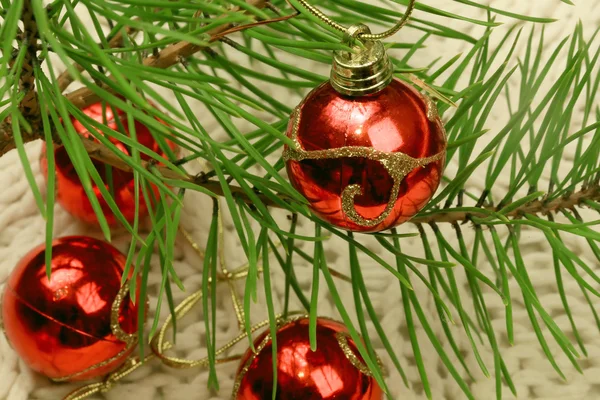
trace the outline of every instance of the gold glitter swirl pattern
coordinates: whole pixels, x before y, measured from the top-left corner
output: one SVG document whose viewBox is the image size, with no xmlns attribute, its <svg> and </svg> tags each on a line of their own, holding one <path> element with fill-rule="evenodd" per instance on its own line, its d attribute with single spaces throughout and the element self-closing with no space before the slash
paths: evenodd
<svg viewBox="0 0 600 400">
<path fill-rule="evenodd" d="M 303 149 L 298 139 L 298 135 L 301 117 L 300 107 L 296 107 L 292 115 L 292 140 L 295 146 L 286 148 L 283 153 L 284 161 L 294 161 L 348 158 L 354 158 L 358 157 L 379 162 L 392 178 L 394 183 L 390 193 L 390 197 L 386 207 L 380 215 L 373 219 L 367 219 L 360 215 L 356 209 L 355 202 L 355 197 L 363 194 L 362 188 L 356 184 L 347 186 L 342 192 L 342 210 L 349 219 L 356 224 L 363 227 L 373 227 L 383 222 L 391 213 L 398 198 L 401 183 L 410 172 L 419 167 L 424 167 L 444 158 L 445 150 L 432 156 L 423 158 L 414 158 L 401 152 L 384 152 L 371 147 L 351 146 L 322 150 L 307 151 Z M 437 119 L 436 105 L 428 104 L 428 119 Z"/>
<path fill-rule="evenodd" d="M 439 119 L 439 114 L 438 109 L 436 103 L 431 97 L 425 96 L 425 99 L 427 111 L 427 117 L 430 122 L 437 122 Z"/>
</svg>

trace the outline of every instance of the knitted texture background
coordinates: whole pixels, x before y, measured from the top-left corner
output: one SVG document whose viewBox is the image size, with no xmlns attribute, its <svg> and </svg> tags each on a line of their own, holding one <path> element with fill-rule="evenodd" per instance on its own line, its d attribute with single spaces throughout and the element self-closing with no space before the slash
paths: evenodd
<svg viewBox="0 0 600 400">
<path fill-rule="evenodd" d="M 600 334 L 585 299 L 574 280 L 564 279 L 568 300 L 588 351 L 588 357 L 581 360 L 584 375 L 576 372 L 547 332 L 548 342 L 568 380 L 564 382 L 552 368 L 541 348 L 532 328 L 517 285 L 513 282 L 515 344 L 511 346 L 506 339 L 504 306 L 498 296 L 485 290 L 485 297 L 506 365 L 512 376 L 521 399 L 587 400 L 600 398 Z M 0 284 L 4 282 L 17 261 L 34 246 L 44 241 L 45 224 L 39 214 L 16 153 L 12 152 L 0 159 Z M 364 277 L 382 324 L 412 385 L 409 390 L 403 385 L 380 342 L 373 340 L 391 375 L 387 382 L 396 400 L 425 399 L 407 331 L 398 282 L 385 270 L 367 257 L 360 256 Z M 229 399 L 237 367 L 236 363 L 219 366 L 220 392 L 212 392 L 207 389 L 208 372 L 203 370 L 173 370 L 154 362 L 140 368 L 98 399 L 190 400 Z M 516 13 L 558 18 L 558 22 L 546 26 L 546 41 L 549 52 L 582 21 L 588 37 L 600 24 L 600 3 L 596 0 L 575 0 L 576 6 L 569 6 L 556 0 L 485 0 L 487 4 Z M 27 369 L 12 350 L 4 337 L 0 334 L 0 399 L 19 400 L 57 400 L 78 386 L 68 384 L 56 385 Z M 543 233 L 525 230 L 521 241 L 526 266 L 543 305 L 564 331 L 569 335 L 572 331 L 557 293 L 551 253 Z M 420 325 L 417 329 L 434 399 L 458 400 L 466 398 L 442 364 Z M 182 220 L 183 226 L 201 247 L 205 244 L 213 202 L 204 196 L 190 192 L 186 194 Z M 177 303 L 202 286 L 202 260 L 182 236 L 177 242 L 175 267 L 186 288 L 186 294 L 174 290 Z M 204 323 L 200 306 L 179 324 L 176 355 L 188 358 L 205 357 Z M 458 324 L 450 327 L 475 380 L 467 380 L 476 398 L 486 400 L 495 398 L 495 379 L 485 377 L 480 371 L 462 327 Z M 445 61 L 469 47 L 459 41 L 432 37 L 410 62 L 413 67 L 427 66 L 431 60 L 441 57 Z M 217 346 L 228 343 L 239 331 L 227 287 L 222 284 L 219 289 Z M 224 242 L 227 266 L 231 269 L 245 265 L 244 255 L 234 230 L 226 216 Z M 57 206 L 55 237 L 82 233 L 100 238 L 99 232 L 76 221 Z M 342 272 L 348 272 L 348 252 L 343 243 L 331 238 L 325 245 L 329 264 Z M 432 299 L 426 288 L 416 283 L 415 290 L 436 334 L 444 342 L 445 337 Z M 600 267 L 583 238 L 563 234 L 566 245 L 599 273 Z M 424 3 L 455 13 L 485 19 L 484 13 L 456 2 L 445 0 L 425 0 Z M 284 274 L 274 263 L 272 277 L 276 311 L 283 308 Z M 505 99 L 500 99 L 488 123 L 492 136 L 508 119 Z M 340 319 L 325 284 L 321 284 L 319 310 L 321 315 Z M 150 303 L 154 308 L 161 277 L 159 261 L 155 256 L 149 282 Z M 312 269 L 310 264 L 298 259 L 295 266 L 301 286 L 309 293 Z M 352 288 L 348 283 L 338 281 L 338 289 L 354 321 Z M 37 161 L 40 153 L 40 143 L 31 143 L 27 150 L 39 183 L 44 188 Z M 325 74 L 329 68 L 281 53 L 290 63 Z M 198 115 L 209 131 L 217 137 L 222 134 L 219 125 L 198 105 Z M 260 286 L 258 304 L 252 309 L 252 320 L 257 323 L 267 318 L 264 296 Z M 389 261 L 390 257 L 373 238 L 360 234 L 359 239 L 370 249 Z M 483 27 L 451 21 L 453 29 L 463 30 L 477 38 L 481 36 Z M 499 21 L 506 23 L 493 34 L 492 42 L 497 43 L 515 22 L 507 17 L 499 17 Z M 470 303 L 469 288 L 461 268 L 457 266 L 457 277 L 465 303 Z M 421 37 L 422 32 L 407 28 L 398 35 L 398 41 L 414 42 Z M 301 98 L 297 93 L 269 93 L 293 107 Z M 541 92 L 554 83 L 564 67 L 562 60 L 554 66 Z M 468 184 L 468 188 L 479 194 L 485 177 L 476 173 Z M 484 362 L 493 370 L 493 357 L 489 346 L 479 345 Z M 130 238 L 116 231 L 114 244 L 122 250 L 127 249 Z M 422 248 L 419 238 L 402 241 L 404 251 Z M 508 177 L 501 177 L 494 190 L 500 193 L 506 189 Z M 312 234 L 314 228 L 303 220 L 298 231 Z M 231 59 L 247 64 L 246 58 L 231 51 Z M 275 212 L 276 219 L 286 226 L 286 214 Z M 565 153 L 565 166 L 572 162 L 572 148 Z M 516 51 L 522 55 L 527 41 L 522 38 Z M 466 242 L 472 241 L 472 230 L 465 226 Z M 242 120 L 237 120 L 242 131 L 252 129 Z M 242 342 L 235 350 L 240 353 L 246 350 L 247 342 Z M 451 164 L 446 173 L 452 178 L 457 172 Z M 503 398 L 513 399 L 511 392 L 504 387 Z M 446 237 L 452 241 L 454 232 L 445 228 Z M 579 128 L 581 121 L 575 118 L 572 133 Z M 478 267 L 488 273 L 490 266 L 483 262 Z M 511 88 L 516 94 L 519 82 L 513 81 Z M 401 231 L 414 231 L 414 226 L 406 225 Z M 373 339 L 378 338 L 372 326 L 368 324 Z M 160 311 L 163 319 L 168 313 L 166 306 Z M 532 25 L 523 23 L 527 35 Z M 312 251 L 311 246 L 302 244 L 305 251 Z M 261 89 L 274 91 L 263 84 Z M 244 284 L 237 282 L 241 293 Z M 439 19 L 447 25 L 448 19 Z M 517 65 L 514 57 L 511 66 Z"/>
</svg>

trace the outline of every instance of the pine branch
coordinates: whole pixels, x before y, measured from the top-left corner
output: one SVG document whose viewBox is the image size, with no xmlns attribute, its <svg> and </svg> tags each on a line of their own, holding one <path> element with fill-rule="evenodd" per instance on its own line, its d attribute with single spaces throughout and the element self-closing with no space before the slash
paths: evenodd
<svg viewBox="0 0 600 400">
<path fill-rule="evenodd" d="M 14 49 L 8 63 L 10 68 L 14 67 L 17 58 L 17 54 L 25 47 L 25 53 L 21 65 L 18 84 L 19 92 L 25 94 L 18 105 L 19 112 L 27 121 L 32 129 L 31 133 L 26 131 L 22 138 L 23 142 L 27 143 L 35 140 L 42 135 L 41 129 L 41 119 L 39 111 L 39 103 L 35 87 L 34 65 L 38 64 L 39 60 L 37 56 L 38 48 L 39 34 L 37 24 L 34 18 L 31 0 L 26 0 L 23 5 L 23 10 L 21 15 L 21 19 L 24 29 L 19 31 L 17 37 L 18 45 L 18 49 Z M 16 147 L 13 135 L 13 123 L 10 115 L 4 120 L 0 122 L 0 157 Z"/>
<path fill-rule="evenodd" d="M 524 204 L 505 214 L 506 218 L 519 218 L 527 214 L 532 215 L 548 215 L 559 211 L 572 209 L 579 206 L 586 201 L 600 201 L 600 186 L 592 184 L 592 186 L 551 201 L 537 200 Z M 164 178 L 189 182 L 206 189 L 219 196 L 223 196 L 223 191 L 220 182 L 209 180 L 205 175 L 184 175 L 162 166 L 157 166 L 155 162 L 142 161 L 141 166 L 147 169 L 154 168 L 157 173 Z M 453 224 L 467 222 L 474 218 L 484 218 L 490 215 L 484 211 L 499 211 L 497 207 L 482 207 L 482 212 L 451 211 L 444 213 L 435 213 L 415 218 L 409 221 L 414 224 L 447 223 Z M 124 171 L 133 172 L 133 168 L 120 158 L 113 152 L 101 144 L 90 140 L 84 140 L 84 145 L 90 157 Z M 234 196 L 248 204 L 254 203 L 241 187 L 229 184 L 229 188 Z M 274 208 L 284 208 L 265 195 L 257 194 L 265 205 Z M 288 202 L 293 200 L 283 195 L 277 195 L 282 200 Z M 505 208 L 512 208 L 509 203 Z"/>
<path fill-rule="evenodd" d="M 499 63 L 517 30 L 508 32 L 497 47 L 488 41 L 498 15 L 543 23 L 550 20 L 516 14 L 461 0 L 463 4 L 488 11 L 486 20 L 476 20 L 422 5 L 411 26 L 427 34 L 413 46 L 394 42 L 389 49 L 411 48 L 405 58 L 392 57 L 399 70 L 409 69 L 412 54 L 434 35 L 472 43 L 469 51 L 441 65 L 438 61 L 414 74 L 459 105 L 452 113 L 441 104 L 450 140 L 448 159 L 457 162 L 457 172 L 423 212 L 413 220 L 421 234 L 425 259 L 404 254 L 396 232 L 374 236 L 396 259 L 396 268 L 356 239 L 326 225 L 323 229 L 349 243 L 356 311 L 369 355 L 373 350 L 365 322 L 365 309 L 401 375 L 405 377 L 378 319 L 360 273 L 359 252 L 391 272 L 399 281 L 416 363 L 427 396 L 432 397 L 419 342 L 426 337 L 416 332 L 418 323 L 467 397 L 473 398 L 466 381 L 431 327 L 432 320 L 406 285 L 416 278 L 430 290 L 452 352 L 470 377 L 463 350 L 456 345 L 450 323 L 458 314 L 481 369 L 487 373 L 476 339 L 487 339 L 493 351 L 497 399 L 501 398 L 504 383 L 515 393 L 483 295 L 483 284 L 502 294 L 505 303 L 508 342 L 514 343 L 511 300 L 520 293 L 544 352 L 549 347 L 542 331 L 547 330 L 571 360 L 575 357 L 567 336 L 558 328 L 536 294 L 523 259 L 519 238 L 521 227 L 533 228 L 545 234 L 556 261 L 558 293 L 565 298 L 560 269 L 574 278 L 594 311 L 588 292 L 598 299 L 600 294 L 588 281 L 600 282 L 600 277 L 561 241 L 563 232 L 585 238 L 599 261 L 597 223 L 581 219 L 575 207 L 598 207 L 600 187 L 597 181 L 600 125 L 590 123 L 600 82 L 595 66 L 599 56 L 578 28 L 574 34 L 564 72 L 545 94 L 545 83 L 565 42 L 561 42 L 547 62 L 542 55 L 543 37 L 536 46 L 530 36 L 526 55 L 511 69 L 518 34 L 504 62 Z M 283 125 L 290 105 L 269 95 L 255 80 L 275 88 L 308 88 L 326 78 L 280 58 L 282 53 L 329 64 L 326 52 L 340 45 L 336 37 L 318 28 L 310 18 L 244 32 L 244 40 L 233 49 L 248 56 L 251 64 L 238 63 L 215 47 L 215 57 L 190 57 L 198 51 L 213 52 L 208 44 L 250 26 L 272 22 L 266 14 L 245 7 L 240 0 L 225 2 L 181 2 L 187 6 L 175 13 L 166 12 L 175 5 L 169 0 L 137 1 L 84 0 L 79 3 L 120 29 L 107 38 L 99 24 L 91 29 L 78 16 L 71 1 L 57 0 L 64 9 L 64 16 L 40 24 L 40 37 L 33 46 L 30 27 L 25 25 L 27 36 L 6 23 L 0 33 L 5 53 L 14 42 L 21 45 L 14 53 L 37 69 L 36 53 L 53 71 L 49 50 L 60 56 L 62 64 L 74 66 L 58 78 L 59 91 L 42 71 L 36 83 L 41 109 L 53 111 L 51 122 L 46 121 L 46 138 L 57 140 L 51 123 L 61 119 L 69 126 L 69 112 L 55 102 L 80 72 L 90 73 L 85 87 L 65 96 L 78 109 L 101 100 L 110 104 L 113 95 L 131 100 L 136 89 L 169 113 L 149 112 L 127 105 L 128 121 L 140 121 L 190 151 L 188 157 L 165 168 L 159 159 L 137 163 L 137 156 L 130 158 L 93 140 L 80 139 L 90 157 L 122 170 L 141 172 L 141 182 L 159 184 L 161 200 L 174 195 L 169 187 L 196 190 L 211 196 L 223 196 L 252 271 L 258 271 L 257 256 L 248 249 L 267 249 L 273 233 L 284 243 L 283 230 L 269 213 L 273 206 L 294 214 L 308 214 L 280 173 L 281 162 L 271 166 L 266 157 L 280 151 Z M 17 115 L 0 123 L 0 156 L 15 146 L 13 132 L 17 133 L 17 146 L 28 180 L 47 222 L 47 247 L 53 231 L 54 190 L 48 190 L 46 208 L 21 143 L 44 136 L 27 109 L 18 108 L 23 97 L 37 102 L 34 90 L 19 90 L 32 83 L 30 71 L 5 73 L 9 57 L 0 66 L 3 76 L 14 74 L 4 93 L 11 89 L 10 109 L 1 115 Z M 158 297 L 170 297 L 170 282 L 180 283 L 172 261 L 182 202 L 161 201 L 151 213 L 153 233 L 139 240 L 137 227 L 125 227 L 134 234 L 130 255 L 139 247 L 137 271 L 146 276 L 156 247 L 165 270 Z M 274 251 L 286 276 L 286 300 L 291 287 L 308 310 L 310 306 L 297 282 L 294 270 L 297 256 L 314 264 L 316 275 L 322 269 L 339 311 L 348 314 L 330 276 L 335 276 L 325 262 L 307 255 L 294 244 L 296 222 L 293 218 L 284 258 Z M 321 1 L 318 5 L 342 23 L 392 24 L 399 15 L 393 7 L 377 7 L 364 0 Z M 430 14 L 487 27 L 487 32 L 476 38 L 423 17 Z M 481 204 L 463 207 L 463 197 L 477 202 L 478 196 L 465 190 L 466 182 L 489 162 Z M 488 131 L 491 111 L 498 108 L 506 91 L 510 117 L 493 136 Z M 215 174 L 187 175 L 175 166 L 196 158 L 212 163 Z M 30 1 L 21 11 L 22 0 L 7 8 L 5 21 L 32 23 Z M 241 5 L 199 29 L 208 36 L 197 38 L 198 14 L 210 4 L 210 16 L 222 15 L 225 3 Z M 231 138 L 223 143 L 212 139 L 203 124 L 212 116 Z M 545 195 L 540 192 L 518 197 L 527 187 L 540 188 L 542 172 L 549 170 L 552 184 Z M 285 0 L 244 0 L 255 8 L 269 8 L 276 13 Z M 465 274 L 473 297 L 473 311 L 454 277 Z M 472 244 L 465 241 L 459 224 L 474 221 L 476 238 Z M 566 171 L 562 153 L 570 145 L 577 148 L 571 172 Z M 91 163 L 73 160 L 88 183 L 95 172 Z M 152 90 L 153 84 L 172 91 L 181 108 Z M 580 131 L 574 129 L 579 98 L 586 106 Z M 508 194 L 494 189 L 499 176 L 510 175 Z M 259 128 L 255 132 L 241 132 L 236 124 L 241 117 Z M 67 126 L 74 141 L 65 141 L 65 147 L 81 152 L 76 132 Z M 204 103 L 212 115 L 197 115 L 191 99 Z M 247 111 L 245 105 L 272 114 L 277 123 Z M 248 219 L 262 223 L 261 236 L 256 240 Z M 437 228 L 439 223 L 452 223 L 456 238 Z M 99 133 L 117 139 L 122 134 L 102 125 Z M 218 243 L 206 247 L 207 259 L 216 260 Z M 551 214 L 559 212 L 571 223 L 555 222 Z M 227 85 L 219 75 L 227 73 L 237 85 Z M 494 273 L 478 268 L 482 261 L 491 263 Z M 505 227 L 510 236 L 501 239 L 495 229 Z M 128 37 L 139 29 L 144 31 L 143 40 Z M 264 172 L 254 175 L 248 169 L 259 165 Z M 313 240 L 324 254 L 319 232 Z M 518 95 L 510 97 L 509 88 L 520 87 Z M 246 10 L 256 24 L 235 25 L 247 22 Z M 248 283 L 249 294 L 256 288 L 256 279 Z M 509 81 L 521 78 L 521 85 L 508 85 Z M 574 325 L 566 300 L 563 307 Z M 563 377 L 551 354 L 547 357 Z M 469 85 L 458 84 L 470 74 Z M 431 229 L 435 235 L 430 242 L 426 235 Z M 124 47 L 114 53 L 106 47 Z M 187 121 L 181 115 L 170 117 L 182 109 Z M 167 134 L 159 120 L 170 126 Z M 483 134 L 492 140 L 480 143 Z M 145 280 L 140 290 L 145 291 L 149 285 Z M 107 224 L 101 227 L 109 239 Z M 458 262 L 464 269 L 450 268 Z M 264 74 L 260 67 L 273 68 Z M 592 136 L 590 145 L 582 141 Z"/>
<path fill-rule="evenodd" d="M 143 65 L 149 67 L 165 69 L 177 64 L 196 53 L 206 49 L 206 46 L 200 46 L 186 41 L 182 41 L 168 46 L 156 55 L 150 55 L 143 60 Z M 82 88 L 66 95 L 67 99 L 78 108 L 84 108 L 101 100 L 99 97 L 88 88 Z M 228 33 L 240 30 L 234 28 L 233 24 L 224 24 L 208 31 L 209 38 L 207 42 L 212 43 L 218 40 Z M 247 0 L 248 5 L 261 9 L 266 7 L 267 0 Z M 110 89 L 107 85 L 103 84 L 102 88 L 114 93 L 114 90 Z M 238 6 L 237 10 L 241 9 Z"/>
</svg>

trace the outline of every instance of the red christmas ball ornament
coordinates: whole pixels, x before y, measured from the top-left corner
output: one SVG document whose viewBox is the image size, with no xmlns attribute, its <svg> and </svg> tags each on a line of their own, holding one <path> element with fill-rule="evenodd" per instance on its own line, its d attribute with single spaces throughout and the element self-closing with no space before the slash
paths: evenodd
<svg viewBox="0 0 600 400">
<path fill-rule="evenodd" d="M 283 324 L 277 331 L 277 400 L 383 400 L 383 392 L 367 368 L 348 332 L 343 324 L 320 317 L 317 322 L 317 350 L 313 352 L 310 347 L 309 330 L 309 318 L 303 317 Z M 241 361 L 232 399 L 237 400 L 263 400 L 272 398 L 273 386 L 272 340 L 268 331 L 254 341 L 257 355 L 250 348 Z"/>
<path fill-rule="evenodd" d="M 45 245 L 39 246 L 24 257 L 11 274 L 4 290 L 2 305 L 2 315 L 5 334 L 15 350 L 30 368 L 56 381 L 72 381 L 89 379 L 105 375 L 119 367 L 135 348 L 138 323 L 137 305 L 130 300 L 127 286 L 120 286 L 126 257 L 111 245 L 89 237 L 74 236 L 59 239 L 53 242 L 52 253 L 51 278 L 46 275 L 45 254 Z"/>
<path fill-rule="evenodd" d="M 79 219 L 87 223 L 94 224 L 98 223 L 97 217 L 67 152 L 63 146 L 55 146 L 55 161 L 57 200 L 65 210 Z M 114 200 L 125 218 L 131 223 L 135 217 L 135 188 L 133 174 L 112 167 L 112 186 L 114 190 Z M 126 114 L 121 110 L 100 102 L 87 107 L 83 111 L 86 115 L 114 130 L 118 131 L 120 126 L 125 128 L 125 134 L 129 135 L 128 123 Z M 158 143 L 152 135 L 148 127 L 135 120 L 136 138 L 139 143 L 149 149 L 165 157 Z M 114 225 L 118 222 L 96 184 L 92 182 L 94 192 L 100 204 L 109 225 Z M 105 183 L 105 188 L 109 190 L 108 166 L 99 161 L 92 159 L 95 167 Z M 88 138 L 92 136 L 81 123 L 72 117 L 71 121 L 76 131 L 83 136 Z M 41 156 L 41 169 L 46 180 L 48 175 L 48 169 L 45 146 L 43 146 Z M 140 202 L 138 210 L 141 218 L 148 214 L 148 207 L 140 191 Z M 129 155 L 131 150 L 118 140 L 110 138 L 118 149 Z M 141 160 L 150 160 L 149 156 L 140 153 Z M 167 140 L 167 144 L 175 151 L 175 144 Z M 155 196 L 158 198 L 158 188 L 152 185 Z"/>
<path fill-rule="evenodd" d="M 408 220 L 416 214 L 430 201 L 442 178 L 447 141 L 444 128 L 437 113 L 434 102 L 400 80 L 393 78 L 393 69 L 381 42 L 366 41 L 365 48 L 355 53 L 339 52 L 335 54 L 331 80 L 312 91 L 296 109 L 290 120 L 288 134 L 295 146 L 286 146 L 284 153 L 288 175 L 292 184 L 308 201 L 315 214 L 333 225 L 347 230 L 363 232 L 376 232 L 389 229 Z"/>
</svg>

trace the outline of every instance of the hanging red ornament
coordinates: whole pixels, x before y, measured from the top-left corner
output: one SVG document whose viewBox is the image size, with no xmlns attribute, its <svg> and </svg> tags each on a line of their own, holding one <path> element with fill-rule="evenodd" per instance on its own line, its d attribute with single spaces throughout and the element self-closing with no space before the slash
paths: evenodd
<svg viewBox="0 0 600 400">
<path fill-rule="evenodd" d="M 309 330 L 309 318 L 301 317 L 283 324 L 277 331 L 277 400 L 379 400 L 383 399 L 383 393 L 358 352 L 344 325 L 322 317 L 317 320 L 317 350 L 313 352 L 310 347 Z M 234 400 L 263 400 L 272 398 L 273 386 L 273 366 L 271 337 L 268 330 L 254 341 L 257 355 L 250 348 L 241 361 L 232 398 Z"/>
<path fill-rule="evenodd" d="M 362 49 L 356 47 L 356 52 L 336 52 L 330 81 L 314 89 L 295 110 L 289 124 L 288 135 L 295 144 L 291 147 L 285 146 L 284 158 L 291 183 L 309 202 L 311 208 L 317 216 L 338 227 L 352 231 L 377 232 L 391 228 L 408 220 L 416 214 L 429 202 L 436 190 L 442 177 L 447 142 L 445 132 L 433 101 L 400 80 L 393 78 L 393 67 L 381 41 L 365 41 Z M 365 25 L 351 28 L 354 35 L 369 32 Z"/>
<path fill-rule="evenodd" d="M 134 349 L 138 325 L 137 312 L 138 307 L 129 298 L 127 285 L 122 287 L 121 280 L 126 260 L 125 256 L 109 244 L 89 237 L 74 236 L 59 239 L 53 242 L 52 253 L 51 278 L 47 278 L 45 260 L 45 245 L 39 246 L 24 257 L 11 274 L 4 290 L 2 305 L 2 315 L 5 334 L 15 350 L 30 368 L 56 381 L 71 381 L 88 379 L 105 375 L 120 366 Z"/>
<path fill-rule="evenodd" d="M 57 200 L 65 210 L 86 223 L 97 224 L 98 220 L 82 184 L 65 148 L 61 146 L 55 146 L 55 161 Z M 135 188 L 133 174 L 112 167 L 112 186 L 114 190 L 114 199 L 120 211 L 129 222 L 133 222 L 135 215 Z M 125 134 L 129 135 L 127 116 L 122 110 L 113 108 L 105 103 L 97 103 L 81 110 L 88 116 L 101 123 L 106 121 L 106 126 L 117 131 L 123 126 Z M 136 139 L 140 144 L 162 156 L 166 156 L 152 135 L 148 127 L 135 120 Z M 97 186 L 92 182 L 94 192 L 100 204 L 109 225 L 114 225 L 118 222 Z M 105 183 L 105 187 L 109 190 L 108 166 L 99 161 L 92 159 L 94 165 Z M 91 134 L 80 122 L 73 118 L 71 120 L 76 131 L 86 138 L 90 138 Z M 45 144 L 41 154 L 41 169 L 46 180 L 48 175 L 48 170 Z M 139 215 L 144 218 L 148 213 L 148 207 L 140 191 Z M 130 151 L 124 144 L 111 137 L 112 142 L 121 151 L 129 155 Z M 158 188 L 152 184 L 154 195 L 158 198 Z M 141 160 L 150 160 L 149 156 L 140 153 Z M 167 144 L 175 151 L 175 144 L 167 140 Z"/>
</svg>

